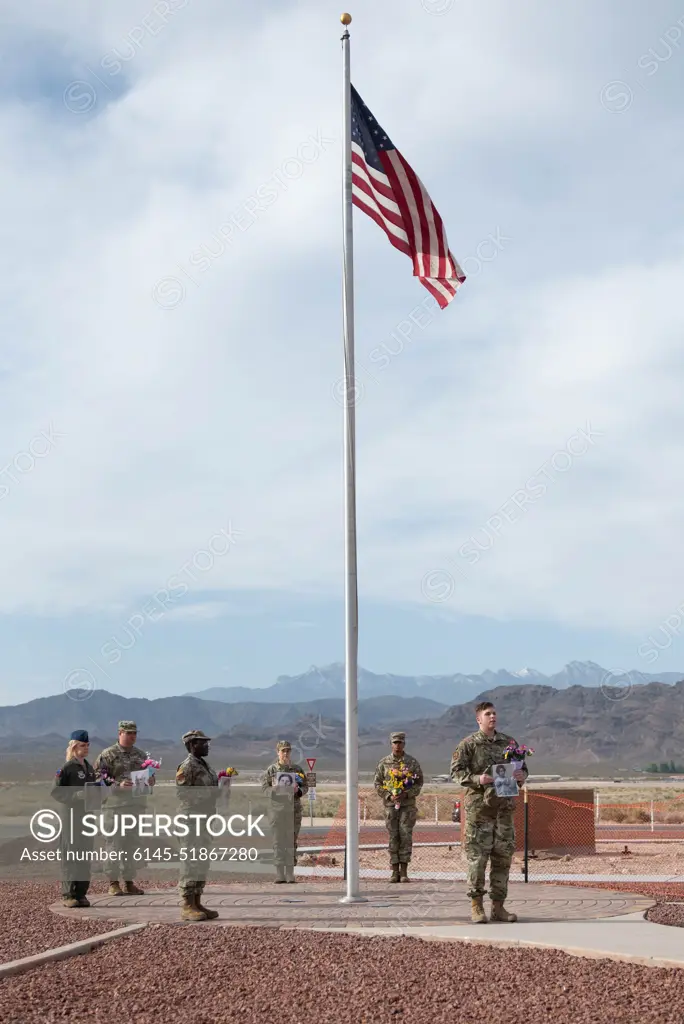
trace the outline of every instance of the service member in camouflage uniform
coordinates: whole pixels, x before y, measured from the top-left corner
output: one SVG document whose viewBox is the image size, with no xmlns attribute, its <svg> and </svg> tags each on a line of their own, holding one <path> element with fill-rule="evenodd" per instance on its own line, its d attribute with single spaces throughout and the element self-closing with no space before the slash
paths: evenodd
<svg viewBox="0 0 684 1024">
<path fill-rule="evenodd" d="M 208 754 L 211 740 L 200 730 L 192 730 L 183 735 L 182 740 L 189 754 L 178 767 L 176 773 L 177 796 L 184 814 L 206 815 L 204 821 L 216 813 L 216 804 L 219 791 L 217 774 L 205 759 Z M 203 906 L 201 900 L 210 864 L 210 859 L 201 860 L 201 851 L 209 852 L 212 847 L 213 838 L 205 828 L 200 836 L 195 835 L 193 822 L 191 836 L 186 847 L 187 859 L 181 862 L 179 881 L 179 891 L 182 898 L 181 919 L 188 921 L 199 921 L 219 918 L 218 912 Z"/>
<path fill-rule="evenodd" d="M 121 823 L 121 814 L 138 814 L 146 812 L 147 796 L 132 796 L 131 772 L 141 770 L 141 765 L 147 758 L 147 753 L 135 745 L 137 737 L 137 726 L 135 722 L 128 720 L 118 722 L 118 742 L 105 749 L 97 758 L 93 766 L 99 780 L 106 777 L 114 782 L 108 790 L 107 810 L 104 821 L 108 832 L 113 828 L 113 815 L 118 814 Z M 106 873 L 110 882 L 109 895 L 144 895 L 143 890 L 133 884 L 138 868 L 133 854 L 140 845 L 140 838 L 133 828 L 124 835 L 119 834 L 106 837 L 106 848 L 118 856 L 107 861 Z M 150 777 L 150 786 L 154 786 L 155 778 Z M 121 890 L 120 879 L 124 880 L 124 889 Z"/>
<path fill-rule="evenodd" d="M 262 789 L 266 792 L 271 789 L 271 802 L 270 819 L 274 836 L 274 861 L 276 868 L 276 878 L 274 884 L 296 883 L 294 868 L 297 862 L 297 843 L 303 816 L 302 798 L 308 791 L 305 772 L 299 765 L 291 762 L 291 746 L 288 740 L 280 740 L 277 744 L 277 760 L 267 768 L 262 777 Z M 296 788 L 293 794 L 273 785 L 277 772 L 296 772 L 303 776 L 305 782 Z"/>
<path fill-rule="evenodd" d="M 374 780 L 374 787 L 382 801 L 386 827 L 389 834 L 389 849 L 392 872 L 390 882 L 408 882 L 408 865 L 411 859 L 413 831 L 417 818 L 417 810 L 416 801 L 424 782 L 422 769 L 415 758 L 405 753 L 405 732 L 393 732 L 390 737 L 393 752 L 381 760 L 376 769 Z M 397 798 L 393 797 L 383 786 L 390 779 L 389 770 L 398 767 L 402 764 L 418 776 L 417 781 Z M 396 803 L 400 804 L 399 809 L 395 808 Z"/>
<path fill-rule="evenodd" d="M 492 904 L 491 920 L 503 922 L 517 921 L 516 915 L 506 911 L 503 904 L 507 896 L 511 863 L 515 847 L 515 835 L 513 819 L 515 798 L 500 798 L 496 794 L 490 769 L 497 763 L 503 763 L 503 750 L 515 739 L 496 730 L 496 712 L 493 703 L 484 701 L 475 708 L 479 730 L 462 741 L 452 756 L 451 767 L 451 779 L 465 788 L 465 847 L 467 862 L 468 893 L 472 903 L 472 922 L 487 923 L 483 902 L 486 891 L 485 876 L 488 859 L 490 863 L 489 885 Z M 520 784 L 525 782 L 528 772 L 526 766 L 516 773 L 514 777 Z"/>
</svg>

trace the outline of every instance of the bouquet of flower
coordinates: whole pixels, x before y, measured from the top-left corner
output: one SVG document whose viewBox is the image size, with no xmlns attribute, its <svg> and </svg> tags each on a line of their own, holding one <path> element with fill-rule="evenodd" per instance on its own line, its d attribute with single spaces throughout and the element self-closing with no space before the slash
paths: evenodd
<svg viewBox="0 0 684 1024">
<path fill-rule="evenodd" d="M 390 793 L 395 800 L 395 807 L 397 810 L 401 807 L 399 799 L 404 792 L 415 785 L 419 775 L 413 773 L 402 761 L 398 768 L 390 768 L 388 772 L 390 778 L 384 782 L 383 788 Z"/>
<path fill-rule="evenodd" d="M 534 750 L 523 744 L 519 746 L 512 742 L 504 749 L 502 757 L 506 761 L 513 761 L 523 763 L 526 757 L 534 754 Z"/>
<path fill-rule="evenodd" d="M 295 775 L 296 783 L 299 788 L 300 792 L 303 790 L 305 783 L 305 779 L 304 775 L 300 772 L 296 772 Z"/>
<path fill-rule="evenodd" d="M 161 767 L 161 762 L 151 758 L 148 753 L 145 760 L 141 765 L 141 769 L 152 768 L 156 770 Z"/>
<path fill-rule="evenodd" d="M 239 773 L 233 766 L 229 766 L 224 770 L 218 771 L 218 783 L 219 787 L 229 787 L 233 776 L 237 776 Z"/>
<path fill-rule="evenodd" d="M 100 773 L 100 777 L 97 781 L 100 786 L 106 786 L 108 787 L 114 785 L 115 780 L 105 769 L 101 769 Z"/>
</svg>

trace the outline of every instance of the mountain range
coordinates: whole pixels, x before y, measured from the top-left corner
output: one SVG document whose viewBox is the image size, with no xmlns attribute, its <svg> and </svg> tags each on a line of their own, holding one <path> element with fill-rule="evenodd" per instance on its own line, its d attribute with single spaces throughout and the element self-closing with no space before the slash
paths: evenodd
<svg viewBox="0 0 684 1024">
<path fill-rule="evenodd" d="M 77 692 L 36 699 L 23 704 L 0 708 L 0 735 L 4 743 L 16 738 L 39 738 L 49 735 L 66 737 L 76 728 L 86 728 L 91 736 L 110 737 L 110 743 L 116 739 L 117 723 L 121 720 L 134 720 L 138 726 L 140 746 L 153 740 L 174 743 L 189 729 L 202 729 L 210 737 L 273 734 L 302 727 L 302 723 L 321 721 L 344 721 L 345 701 L 339 698 L 287 703 L 232 703 L 209 701 L 193 696 L 174 696 L 150 700 L 143 698 L 127 698 L 102 690 Z M 359 724 L 361 729 L 395 729 L 397 721 L 427 720 L 442 715 L 448 706 L 425 698 L 380 697 L 359 701 Z"/>
<path fill-rule="evenodd" d="M 549 686 L 561 690 L 578 685 L 588 687 L 647 684 L 651 682 L 674 683 L 684 678 L 684 672 L 643 673 L 636 670 L 616 675 L 591 661 L 572 661 L 559 672 L 548 676 L 534 669 L 486 671 L 479 675 L 452 674 L 444 675 L 405 676 L 390 674 L 376 674 L 358 666 L 358 694 L 360 699 L 386 696 L 421 697 L 447 705 L 464 703 L 493 688 L 504 686 L 517 686 L 526 683 Z M 217 687 L 186 695 L 208 700 L 229 703 L 253 702 L 270 703 L 309 701 L 322 698 L 345 698 L 345 667 L 343 663 L 334 663 L 324 667 L 313 666 L 304 673 L 294 676 L 281 675 L 273 685 L 264 688 L 236 687 Z"/>
<path fill-rule="evenodd" d="M 200 728 L 213 738 L 210 757 L 218 763 L 224 761 L 246 769 L 263 767 L 273 755 L 277 738 L 289 737 L 296 758 L 318 757 L 317 771 L 339 772 L 344 766 L 344 703 L 338 697 L 288 703 L 229 703 L 184 696 L 155 699 L 127 698 L 104 691 L 73 692 L 0 709 L 0 730 L 5 754 L 4 777 L 40 774 L 63 758 L 66 738 L 75 727 L 90 730 L 92 757 L 116 738 L 116 725 L 120 719 L 135 719 L 139 729 L 138 745 L 175 766 L 186 755 L 180 738 L 187 729 Z M 626 771 L 652 762 L 681 761 L 684 754 L 684 679 L 674 683 L 652 682 L 621 688 L 573 685 L 560 689 L 537 683 L 508 684 L 482 690 L 474 696 L 491 699 L 497 706 L 500 729 L 535 749 L 533 772 L 579 775 L 595 772 L 598 765 Z M 407 751 L 419 758 L 426 772 L 447 772 L 450 756 L 459 740 L 475 730 L 473 700 L 448 706 L 423 698 L 390 696 L 359 700 L 359 765 L 368 772 L 389 749 L 389 732 L 401 727 L 407 731 Z"/>
</svg>

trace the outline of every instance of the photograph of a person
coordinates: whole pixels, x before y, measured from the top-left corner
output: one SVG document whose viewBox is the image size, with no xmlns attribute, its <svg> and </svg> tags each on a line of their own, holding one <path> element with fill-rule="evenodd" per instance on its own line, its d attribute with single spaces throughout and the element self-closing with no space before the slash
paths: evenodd
<svg viewBox="0 0 684 1024">
<path fill-rule="evenodd" d="M 295 773 L 291 772 L 277 772 L 275 780 L 276 787 L 294 788 L 296 782 Z"/>
<path fill-rule="evenodd" d="M 144 796 L 150 793 L 151 789 L 149 785 L 149 778 L 150 778 L 148 769 L 142 769 L 144 770 L 132 771 L 131 774 L 131 780 L 133 783 L 133 796 Z"/>
<path fill-rule="evenodd" d="M 517 783 L 513 776 L 515 768 L 513 764 L 504 764 L 494 765 L 492 773 L 496 795 L 503 798 L 514 797 L 519 795 L 519 788 Z"/>
</svg>

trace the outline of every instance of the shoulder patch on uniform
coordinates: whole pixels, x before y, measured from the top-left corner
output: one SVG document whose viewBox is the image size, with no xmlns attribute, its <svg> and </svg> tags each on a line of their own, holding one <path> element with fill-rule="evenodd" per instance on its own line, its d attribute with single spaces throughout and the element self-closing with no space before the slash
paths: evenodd
<svg viewBox="0 0 684 1024">
<path fill-rule="evenodd" d="M 176 782 L 179 783 L 183 783 L 185 780 L 185 776 L 183 771 L 179 768 L 176 773 Z"/>
<path fill-rule="evenodd" d="M 56 771 L 55 776 L 56 777 L 58 778 L 61 777 L 62 771 L 61 769 L 60 769 Z"/>
</svg>

